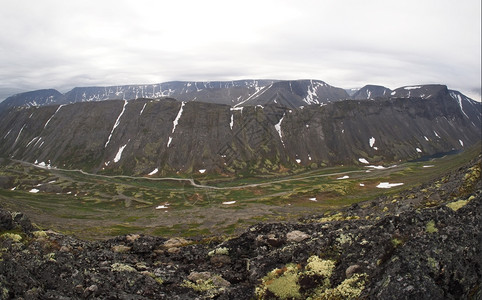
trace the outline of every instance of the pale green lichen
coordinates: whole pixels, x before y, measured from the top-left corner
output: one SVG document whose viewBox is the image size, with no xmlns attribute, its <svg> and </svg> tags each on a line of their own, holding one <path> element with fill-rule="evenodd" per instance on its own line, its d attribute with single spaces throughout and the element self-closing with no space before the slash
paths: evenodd
<svg viewBox="0 0 482 300">
<path fill-rule="evenodd" d="M 392 244 L 395 248 L 404 243 L 403 242 L 403 241 L 397 238 L 393 238 L 391 241 Z"/>
<path fill-rule="evenodd" d="M 331 260 L 324 260 L 317 256 L 311 256 L 307 261 L 305 268 L 303 268 L 299 265 L 289 264 L 282 268 L 275 269 L 267 274 L 262 280 L 261 285 L 257 287 L 255 292 L 258 299 L 263 299 L 272 297 L 273 295 L 278 299 L 355 299 L 359 297 L 365 286 L 367 279 L 367 274 L 355 274 L 345 280 L 339 285 L 332 287 L 330 279 L 335 269 L 335 262 Z M 318 284 L 314 287 L 301 289 L 300 282 L 300 277 L 305 279 L 311 276 L 314 280 L 318 280 Z"/>
<path fill-rule="evenodd" d="M 18 234 L 14 233 L 10 233 L 9 232 L 2 234 L 0 237 L 4 239 L 8 239 L 13 241 L 14 242 L 20 242 L 22 240 L 22 236 Z"/>
<path fill-rule="evenodd" d="M 470 199 L 466 200 L 460 200 L 456 201 L 446 204 L 446 206 L 450 208 L 454 211 L 456 211 L 461 208 L 465 206 L 468 203 Z"/>
<path fill-rule="evenodd" d="M 44 256 L 44 259 L 48 261 L 54 262 L 56 261 L 55 257 L 55 253 L 51 252 L 53 253 L 49 253 Z"/>
<path fill-rule="evenodd" d="M 256 295 L 262 299 L 268 291 L 277 296 L 279 299 L 300 298 L 301 295 L 299 291 L 300 287 L 297 282 L 299 277 L 299 272 L 300 266 L 293 264 L 288 264 L 283 268 L 279 269 L 275 269 L 268 273 L 262 280 L 263 283 L 262 286 L 256 288 Z"/>
<path fill-rule="evenodd" d="M 229 249 L 225 247 L 220 247 L 222 248 L 217 248 L 213 250 L 208 253 L 208 256 L 221 255 L 229 255 Z"/>
<path fill-rule="evenodd" d="M 189 280 L 184 280 L 181 286 L 193 289 L 193 290 L 203 294 L 205 298 L 213 298 L 225 291 L 225 287 L 230 285 L 230 283 L 224 279 L 219 275 L 215 275 L 207 279 L 199 279 L 194 282 Z"/>
<path fill-rule="evenodd" d="M 323 222 L 339 221 L 344 219 L 342 213 L 340 212 L 335 214 L 334 214 L 330 216 L 324 217 L 323 217 L 318 221 Z"/>
<path fill-rule="evenodd" d="M 434 233 L 438 232 L 438 230 L 435 226 L 435 222 L 432 220 L 428 222 L 426 226 L 426 232 L 429 233 Z"/>
<path fill-rule="evenodd" d="M 117 272 L 136 272 L 137 270 L 131 266 L 120 263 L 115 263 L 111 265 L 111 270 Z"/>
<path fill-rule="evenodd" d="M 335 240 L 337 241 L 342 245 L 347 243 L 351 245 L 352 241 L 352 235 L 350 234 L 343 234 L 343 233 Z"/>
<path fill-rule="evenodd" d="M 158 284 L 162 285 L 164 282 L 164 281 L 161 277 L 157 277 L 154 273 L 148 271 L 144 271 L 140 273 L 147 276 L 148 276 L 154 279 Z"/>
<path fill-rule="evenodd" d="M 34 237 L 39 239 L 44 238 L 48 237 L 47 236 L 47 233 L 46 232 L 42 230 L 37 230 L 39 231 L 35 231 L 32 233 Z"/>
<path fill-rule="evenodd" d="M 184 280 L 182 285 L 181 286 L 185 287 L 190 288 L 198 292 L 204 292 L 212 290 L 216 288 L 211 279 L 207 279 L 209 280 L 197 280 L 196 282 L 192 282 L 188 280 Z"/>
<path fill-rule="evenodd" d="M 427 258 L 427 263 L 430 268 L 433 272 L 437 272 L 439 268 L 439 264 L 434 258 L 430 257 Z"/>
<path fill-rule="evenodd" d="M 335 266 L 335 262 L 331 260 L 323 260 L 317 256 L 311 256 L 307 261 L 308 263 L 305 268 L 307 272 L 305 273 L 310 274 L 322 276 L 327 278 L 331 277 L 333 271 Z"/>
<path fill-rule="evenodd" d="M 346 279 L 336 287 L 315 291 L 313 299 L 357 299 L 360 295 L 364 288 L 366 283 L 367 274 L 355 274 L 351 277 Z"/>
<path fill-rule="evenodd" d="M 299 291 L 300 287 L 297 282 L 298 278 L 298 274 L 287 273 L 282 276 L 273 280 L 268 286 L 267 289 L 281 299 L 299 298 L 301 295 Z"/>
<path fill-rule="evenodd" d="M 0 296 L 1 296 L 0 298 L 3 299 L 8 299 L 9 297 L 9 292 L 7 288 L 3 287 L 0 284 L 0 293 L 1 291 Z"/>
</svg>

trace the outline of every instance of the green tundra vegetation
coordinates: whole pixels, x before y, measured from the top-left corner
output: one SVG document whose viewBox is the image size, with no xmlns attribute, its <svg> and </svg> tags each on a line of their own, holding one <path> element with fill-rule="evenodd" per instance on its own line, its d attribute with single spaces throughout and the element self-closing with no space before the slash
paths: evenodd
<svg viewBox="0 0 482 300">
<path fill-rule="evenodd" d="M 232 235 L 253 224 L 263 221 L 293 220 L 305 215 L 318 213 L 326 215 L 322 221 L 350 219 L 371 216 L 346 216 L 337 211 L 342 208 L 381 196 L 390 196 L 397 202 L 397 194 L 436 178 L 442 174 L 453 171 L 480 154 L 480 143 L 474 147 L 458 154 L 423 162 L 409 162 L 387 165 L 382 168 L 348 166 L 317 168 L 308 167 L 271 175 L 218 176 L 211 174 L 196 174 L 189 178 L 185 175 L 173 179 L 148 177 L 107 176 L 76 171 L 40 168 L 31 164 L 7 159 L 0 160 L 0 177 L 10 180 L 9 187 L 0 189 L 0 203 L 6 209 L 25 212 L 41 228 L 46 228 L 88 239 L 102 239 L 124 234 L 139 233 L 167 236 L 193 236 Z M 474 169 L 466 175 L 467 187 L 480 177 L 480 169 Z M 386 188 L 376 187 L 382 182 L 404 184 Z M 447 205 L 455 211 L 466 203 L 455 203 Z M 436 226 L 428 224 L 427 231 L 436 230 Z M 426 206 L 430 206 L 430 201 L 425 201 Z"/>
</svg>

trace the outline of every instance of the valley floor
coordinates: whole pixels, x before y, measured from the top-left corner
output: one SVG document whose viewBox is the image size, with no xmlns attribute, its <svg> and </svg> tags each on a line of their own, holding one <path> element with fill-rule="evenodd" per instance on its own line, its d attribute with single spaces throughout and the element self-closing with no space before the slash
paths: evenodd
<svg viewBox="0 0 482 300">
<path fill-rule="evenodd" d="M 482 251 L 481 246 L 482 230 L 482 155 L 478 152 L 469 159 L 465 156 L 456 156 L 431 162 L 407 164 L 398 169 L 388 169 L 386 173 L 369 172 L 371 178 L 340 175 L 318 184 L 332 184 L 346 180 L 352 181 L 351 185 L 360 187 L 361 181 L 376 187 L 371 191 L 382 191 L 376 185 L 384 178 L 384 182 L 401 183 L 400 177 L 405 179 L 404 184 L 377 194 L 365 194 L 365 201 L 348 201 L 339 206 L 317 210 L 310 206 L 304 207 L 312 213 L 290 222 L 257 222 L 232 237 L 188 238 L 172 238 L 130 233 L 103 241 L 86 241 L 52 231 L 39 230 L 32 225 L 28 217 L 36 218 L 35 214 L 12 213 L 7 210 L 4 199 L 10 194 L 3 192 L 0 214 L 0 299 L 55 299 L 78 298 L 121 299 L 343 299 L 476 299 L 482 298 Z M 312 189 L 307 193 L 294 194 L 308 203 L 316 205 L 321 194 Z M 23 202 L 26 209 L 34 211 L 40 200 Z M 126 181 L 119 180 L 114 186 L 126 186 L 122 193 L 129 197 Z M 218 183 L 219 187 L 240 184 Z M 304 175 L 299 175 L 301 182 L 309 179 Z M 420 175 L 425 169 L 435 173 Z M 23 194 L 41 195 L 24 190 Z M 276 206 L 275 201 L 263 205 Z M 317 198 L 316 202 L 302 197 Z M 106 195 L 115 191 L 106 189 Z M 88 179 L 83 184 L 93 184 Z M 41 177 L 45 170 L 38 170 Z M 294 197 L 287 200 L 294 204 Z"/>
</svg>

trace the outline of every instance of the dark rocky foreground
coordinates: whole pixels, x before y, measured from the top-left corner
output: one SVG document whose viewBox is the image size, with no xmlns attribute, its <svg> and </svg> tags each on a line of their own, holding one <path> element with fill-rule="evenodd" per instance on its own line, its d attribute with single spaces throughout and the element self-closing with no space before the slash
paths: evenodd
<svg viewBox="0 0 482 300">
<path fill-rule="evenodd" d="M 23 214 L 0 210 L 0 299 L 177 299 L 254 299 L 482 299 L 481 248 L 482 189 L 481 176 L 481 155 L 478 160 L 434 181 L 396 195 L 390 195 L 355 205 L 335 213 L 307 217 L 294 223 L 258 224 L 233 239 L 186 240 L 136 235 L 121 236 L 107 241 L 84 241 L 50 231 L 37 230 Z"/>
</svg>

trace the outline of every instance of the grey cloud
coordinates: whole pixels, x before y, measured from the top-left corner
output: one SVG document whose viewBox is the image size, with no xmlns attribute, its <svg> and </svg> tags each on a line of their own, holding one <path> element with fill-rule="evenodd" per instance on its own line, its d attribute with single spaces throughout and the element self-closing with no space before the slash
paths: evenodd
<svg viewBox="0 0 482 300">
<path fill-rule="evenodd" d="M 0 88 L 14 88 L 27 89 L 50 88 L 69 89 L 75 86 L 141 83 L 152 83 L 171 80 L 227 80 L 247 78 L 270 78 L 279 79 L 314 78 L 345 88 L 364 85 L 368 83 L 385 85 L 391 88 L 409 84 L 426 83 L 443 83 L 454 89 L 477 95 L 473 90 L 480 90 L 480 1 L 476 0 L 442 2 L 433 0 L 393 2 L 344 0 L 340 1 L 244 1 L 235 7 L 220 0 L 163 2 L 155 1 L 58 1 L 48 0 L 40 2 L 18 0 L 5 3 L 0 15 Z"/>
</svg>

